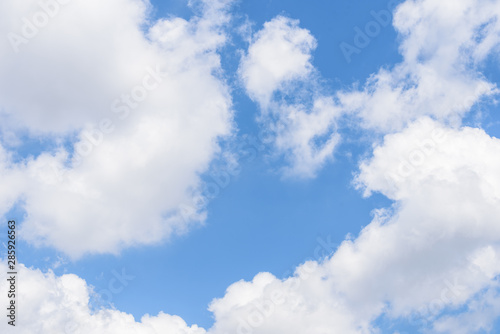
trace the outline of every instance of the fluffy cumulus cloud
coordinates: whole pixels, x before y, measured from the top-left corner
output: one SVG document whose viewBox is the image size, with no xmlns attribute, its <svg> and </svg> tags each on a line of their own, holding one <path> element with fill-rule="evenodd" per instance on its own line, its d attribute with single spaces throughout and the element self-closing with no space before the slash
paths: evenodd
<svg viewBox="0 0 500 334">
<path fill-rule="evenodd" d="M 406 1 L 398 6 L 394 14 L 393 24 L 401 39 L 400 52 L 404 61 L 390 69 L 383 68 L 369 78 L 362 90 L 338 92 L 344 110 L 355 113 L 362 121 L 364 127 L 384 132 L 401 130 L 408 123 L 424 115 L 430 116 L 443 120 L 459 123 L 461 118 L 472 106 L 483 98 L 497 94 L 498 90 L 495 84 L 489 82 L 480 71 L 481 64 L 498 51 L 500 43 L 500 6 L 497 0 L 432 1 L 428 0 Z"/>
<path fill-rule="evenodd" d="M 316 79 L 317 73 L 311 62 L 312 52 L 316 46 L 316 41 L 309 31 L 299 27 L 299 21 L 279 16 L 264 24 L 263 29 L 254 35 L 247 52 L 242 58 L 239 70 L 240 77 L 248 94 L 261 107 L 260 121 L 271 134 L 277 152 L 284 155 L 288 163 L 285 173 L 290 176 L 313 177 L 319 168 L 330 158 L 339 141 L 336 131 L 336 120 L 339 113 L 332 97 L 322 95 L 318 92 L 312 94 L 319 86 Z"/>
<path fill-rule="evenodd" d="M 460 304 L 490 284 L 495 285 L 494 279 L 499 273 L 498 243 L 499 229 L 496 220 L 500 206 L 500 179 L 495 171 L 500 162 L 495 153 L 500 149 L 500 140 L 489 136 L 483 130 L 471 128 L 450 129 L 424 118 L 401 133 L 387 136 L 382 146 L 375 149 L 373 158 L 362 165 L 358 180 L 367 193 L 375 190 L 396 201 L 392 211 L 382 212 L 379 219 L 366 228 L 355 243 L 348 243 L 333 257 L 340 256 L 345 252 L 345 265 L 353 268 L 351 277 L 345 277 L 346 281 L 355 281 L 364 276 L 362 268 L 370 268 L 369 263 L 377 264 L 375 270 L 388 277 L 374 280 L 385 287 L 376 290 L 378 295 L 381 291 L 392 301 L 391 313 L 399 315 L 407 314 L 419 305 L 428 303 L 429 309 Z M 355 286 L 359 293 L 367 287 Z M 449 293 L 444 293 L 444 288 L 450 288 Z M 455 287 L 453 292 L 450 285 Z"/>
<path fill-rule="evenodd" d="M 248 54 L 242 58 L 240 73 L 246 88 L 251 96 L 264 106 L 271 102 L 272 96 L 276 91 L 284 88 L 283 86 L 295 80 L 307 78 L 313 70 L 311 62 L 311 53 L 316 47 L 316 41 L 309 31 L 299 27 L 299 21 L 279 16 L 265 23 L 263 29 L 256 34 L 248 50 Z"/>
<path fill-rule="evenodd" d="M 489 328 L 498 315 L 498 276 L 500 272 L 500 228 L 497 223 L 500 212 L 500 140 L 474 128 L 448 128 L 426 117 L 412 124 L 401 133 L 386 136 L 384 142 L 374 150 L 373 156 L 361 165 L 357 183 L 366 193 L 379 192 L 394 200 L 392 207 L 376 211 L 374 219 L 364 228 L 356 239 L 347 238 L 332 255 L 328 253 L 329 247 L 312 249 L 310 254 L 316 258 L 296 268 L 294 275 L 281 280 L 268 273 L 259 273 L 251 282 L 239 281 L 230 286 L 223 297 L 213 301 L 210 306 L 215 318 L 213 327 L 206 330 L 188 326 L 178 318 L 165 315 L 147 316 L 137 323 L 128 315 L 109 309 L 93 313 L 87 308 L 89 289 L 82 280 L 72 275 L 58 277 L 31 269 L 23 269 L 23 289 L 41 291 L 20 296 L 22 305 L 32 305 L 26 312 L 32 312 L 36 328 L 57 329 L 69 322 L 86 332 L 99 333 L 113 328 L 134 328 L 137 333 L 155 333 L 154 325 L 163 330 L 172 328 L 172 333 L 253 333 L 264 334 L 280 332 L 301 333 L 373 333 L 377 331 L 377 319 L 382 316 L 391 319 L 405 319 L 417 328 L 425 328 L 444 333 L 452 333 L 456 327 L 467 333 Z M 51 314 L 54 304 L 65 305 L 57 310 L 58 317 L 39 317 L 40 312 Z M 474 320 L 479 321 L 467 329 L 460 324 Z M 38 290 L 38 285 L 47 286 Z M 455 311 L 451 317 L 449 310 Z"/>
<path fill-rule="evenodd" d="M 0 150 L 0 180 L 12 190 L 0 192 L 0 207 L 2 215 L 17 202 L 26 210 L 26 218 L 22 226 L 24 236 L 32 243 L 52 246 L 74 257 L 90 252 L 116 252 L 123 247 L 136 244 L 158 242 L 174 232 L 184 232 L 192 223 L 203 220 L 204 212 L 179 210 L 185 207 L 201 207 L 196 201 L 200 187 L 199 178 L 219 151 L 218 139 L 233 132 L 230 91 L 222 79 L 218 50 L 226 41 L 225 25 L 229 22 L 229 1 L 194 1 L 196 13 L 190 20 L 174 17 L 153 21 L 149 19 L 150 3 L 140 0 L 84 1 L 54 1 L 3 2 L 0 6 L 0 33 L 9 37 L 0 41 L 0 108 L 5 137 Z M 22 159 L 11 153 L 29 137 L 53 142 L 55 148 Z M 7 130 L 26 135 L 16 138 L 6 136 Z"/>
</svg>

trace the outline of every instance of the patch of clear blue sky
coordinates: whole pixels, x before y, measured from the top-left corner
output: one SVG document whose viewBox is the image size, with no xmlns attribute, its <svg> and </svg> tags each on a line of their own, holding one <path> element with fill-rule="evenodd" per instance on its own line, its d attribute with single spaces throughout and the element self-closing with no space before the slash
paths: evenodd
<svg viewBox="0 0 500 334">
<path fill-rule="evenodd" d="M 79 275 L 99 291 L 108 288 L 113 269 L 120 271 L 124 268 L 127 273 L 136 277 L 121 292 L 113 295 L 112 301 L 118 310 L 131 313 L 138 319 L 145 314 L 156 314 L 160 311 L 181 316 L 189 323 L 209 327 L 214 322 L 206 307 L 213 298 L 222 296 L 229 285 L 241 279 L 249 280 L 259 272 L 268 271 L 279 277 L 287 277 L 295 266 L 313 257 L 318 238 L 330 239 L 339 245 L 348 233 L 355 235 L 370 222 L 372 209 L 390 206 L 390 202 L 379 194 L 366 199 L 362 198 L 360 192 L 352 187 L 351 181 L 360 159 L 366 155 L 371 144 L 356 131 L 344 129 L 343 142 L 333 162 L 327 164 L 316 179 L 308 181 L 283 180 L 275 173 L 281 161 L 268 162 L 261 153 L 253 161 L 242 164 L 242 171 L 209 203 L 207 224 L 160 246 L 135 248 L 124 251 L 120 256 L 88 256 L 74 263 L 65 264 L 55 270 L 58 275 L 67 272 Z M 314 62 L 331 91 L 363 81 L 382 66 L 391 66 L 400 60 L 395 32 L 391 26 L 384 27 L 359 54 L 354 54 L 350 63 L 345 60 L 339 46 L 342 42 L 353 44 L 356 26 L 361 28 L 374 19 L 369 12 L 386 9 L 388 0 L 334 1 L 247 0 L 238 2 L 234 10 L 238 22 L 243 22 L 246 15 L 254 24 L 254 31 L 261 29 L 263 24 L 279 14 L 300 20 L 300 26 L 309 29 L 318 41 L 318 47 L 314 54 Z M 231 44 L 223 50 L 223 64 L 228 81 L 234 89 L 234 106 L 240 139 L 244 134 L 257 135 L 259 130 L 255 122 L 257 107 L 244 94 L 238 84 L 235 74 L 239 58 L 236 51 L 247 47 L 235 32 Z M 49 249 L 40 250 L 21 242 L 22 262 L 44 269 L 57 259 L 57 254 Z M 193 14 L 184 0 L 153 0 L 155 17 L 178 16 L 188 18 Z M 21 149 L 21 154 L 35 154 L 45 146 L 35 142 Z M 21 217 L 23 213 L 18 209 L 13 215 Z"/>
</svg>

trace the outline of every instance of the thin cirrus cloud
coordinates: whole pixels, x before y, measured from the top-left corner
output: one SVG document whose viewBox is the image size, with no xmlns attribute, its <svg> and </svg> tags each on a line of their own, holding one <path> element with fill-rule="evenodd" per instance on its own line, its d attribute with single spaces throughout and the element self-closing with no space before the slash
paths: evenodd
<svg viewBox="0 0 500 334">
<path fill-rule="evenodd" d="M 227 41 L 225 26 L 229 19 L 229 1 L 202 1 L 196 4 L 197 15 L 188 20 L 174 17 L 151 22 L 149 18 L 150 5 L 148 1 L 130 0 L 112 0 L 104 3 L 99 1 L 78 1 L 58 5 L 58 9 L 44 26 L 36 18 L 43 12 L 38 1 L 0 3 L 0 30 L 15 39 L 1 39 L 0 97 L 3 122 L 16 132 L 52 140 L 57 148 L 18 160 L 12 154 L 22 137 L 0 147 L 2 184 L 10 186 L 0 192 L 0 206 L 3 215 L 17 203 L 27 212 L 21 227 L 24 238 L 33 244 L 53 247 L 75 258 L 87 253 L 116 253 L 125 247 L 159 242 L 173 233 L 182 233 L 204 219 L 203 208 L 188 215 L 182 213 L 180 207 L 188 206 L 199 196 L 201 184 L 200 177 L 220 150 L 218 140 L 233 132 L 232 100 L 227 86 L 217 73 L 221 71 L 218 50 Z M 26 35 L 26 28 L 20 22 L 39 25 L 37 35 Z M 60 144 L 66 140 L 72 141 L 69 148 Z"/>
</svg>

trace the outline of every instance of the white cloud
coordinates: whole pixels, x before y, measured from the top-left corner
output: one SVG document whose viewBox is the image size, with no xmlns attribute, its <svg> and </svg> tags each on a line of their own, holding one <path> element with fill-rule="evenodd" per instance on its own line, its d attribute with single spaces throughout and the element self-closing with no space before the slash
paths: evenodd
<svg viewBox="0 0 500 334">
<path fill-rule="evenodd" d="M 148 21 L 149 2 L 135 0 L 112 0 L 104 3 L 99 1 L 74 1 L 59 7 L 59 12 L 15 53 L 7 39 L 2 39 L 0 73 L 0 105 L 11 128 L 53 140 L 70 139 L 77 133 L 73 155 L 61 146 L 54 152 L 44 152 L 36 157 L 14 162 L 6 146 L 2 148 L 2 164 L 0 178 L 5 186 L 0 195 L 1 214 L 6 212 L 19 199 L 28 214 L 21 228 L 23 236 L 32 243 L 51 246 L 76 258 L 87 252 L 118 252 L 122 247 L 158 242 L 175 232 L 184 232 L 190 225 L 204 219 L 203 211 L 182 217 L 179 207 L 193 202 L 200 194 L 200 174 L 206 171 L 211 161 L 219 151 L 218 139 L 231 133 L 233 128 L 231 100 L 228 88 L 218 74 L 221 70 L 218 50 L 226 41 L 225 24 L 231 19 L 227 12 L 229 1 L 199 2 L 197 8 L 200 14 L 188 20 L 174 17 L 153 22 Z M 1 3 L 0 8 L 0 34 L 22 31 L 23 16 L 32 21 L 41 10 L 38 1 L 19 3 Z"/>
<path fill-rule="evenodd" d="M 496 171 L 500 163 L 497 153 L 500 149 L 500 139 L 490 137 L 482 130 L 470 128 L 455 130 L 446 128 L 428 119 L 422 119 L 401 133 L 387 136 L 382 146 L 375 149 L 373 158 L 368 162 L 362 164 L 358 180 L 368 192 L 377 191 L 396 201 L 392 214 L 367 227 L 356 242 L 344 249 L 344 266 L 353 268 L 352 274 L 345 277 L 346 282 L 358 280 L 368 276 L 377 283 L 379 298 L 386 298 L 392 302 L 391 312 L 398 315 L 404 314 L 424 303 L 428 307 L 433 299 L 441 300 L 441 290 L 456 279 L 465 287 L 457 296 L 439 301 L 442 306 L 461 304 L 500 273 L 498 240 L 500 233 L 496 219 L 500 206 L 500 179 Z M 346 283 L 359 293 L 373 294 L 365 286 Z M 364 270 L 377 270 L 380 277 Z M 401 175 L 402 166 L 409 172 Z M 334 256 L 340 256 L 341 251 Z"/>
<path fill-rule="evenodd" d="M 364 127 L 384 132 L 397 131 L 405 127 L 407 123 L 425 115 L 459 124 L 462 116 L 468 112 L 473 105 L 485 97 L 497 94 L 498 90 L 495 84 L 488 82 L 480 70 L 482 62 L 498 50 L 500 41 L 499 8 L 499 1 L 485 0 L 441 1 L 422 0 L 404 2 L 396 9 L 393 24 L 401 39 L 400 52 L 404 60 L 391 69 L 382 68 L 367 80 L 362 90 L 356 90 L 339 92 L 339 97 L 345 110 L 356 113 L 361 119 Z"/>
<path fill-rule="evenodd" d="M 339 115 L 339 111 L 332 99 L 323 97 L 314 100 L 313 105 L 309 108 L 301 104 L 289 105 L 283 105 L 279 107 L 283 117 L 278 123 L 274 125 L 275 135 L 275 146 L 279 151 L 284 153 L 290 164 L 284 169 L 285 175 L 291 176 L 308 177 L 314 177 L 316 173 L 331 157 L 340 140 L 340 136 L 335 131 L 335 117 Z"/>
<path fill-rule="evenodd" d="M 332 98 L 324 96 L 318 92 L 308 96 L 319 86 L 316 82 L 316 71 L 311 63 L 311 53 L 316 47 L 316 41 L 309 31 L 299 27 L 299 21 L 280 16 L 264 24 L 263 29 L 254 35 L 247 52 L 242 58 L 239 70 L 240 77 L 249 96 L 258 103 L 261 110 L 260 123 L 274 135 L 273 139 L 277 153 L 285 155 L 289 165 L 285 168 L 285 175 L 304 177 L 313 177 L 323 164 L 332 157 L 333 152 L 338 143 L 339 138 L 335 131 L 336 127 L 335 121 L 339 112 Z"/>
<path fill-rule="evenodd" d="M 299 27 L 299 21 L 279 16 L 265 23 L 263 29 L 256 34 L 248 50 L 248 54 L 243 57 L 240 66 L 240 75 L 250 96 L 257 100 L 265 109 L 270 102 L 274 93 L 285 85 L 295 80 L 306 79 L 314 69 L 311 63 L 311 51 L 315 49 L 317 44 L 315 39 L 308 30 Z"/>
</svg>

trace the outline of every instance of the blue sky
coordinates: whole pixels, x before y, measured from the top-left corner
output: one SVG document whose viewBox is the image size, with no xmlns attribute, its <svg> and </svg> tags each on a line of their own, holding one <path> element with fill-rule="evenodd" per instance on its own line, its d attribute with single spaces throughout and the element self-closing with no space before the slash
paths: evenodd
<svg viewBox="0 0 500 334">
<path fill-rule="evenodd" d="M 340 2 L 319 0 L 313 2 L 274 0 L 236 1 L 164 1 L 114 0 L 104 5 L 97 2 L 63 4 L 53 1 L 47 23 L 40 23 L 34 36 L 25 37 L 21 18 L 33 21 L 46 8 L 31 0 L 31 5 L 0 5 L 0 19 L 11 18 L 0 29 L 8 38 L 0 46 L 6 61 L 1 67 L 0 179 L 5 189 L 0 194 L 3 221 L 14 219 L 19 223 L 18 261 L 24 265 L 18 290 L 42 291 L 22 296 L 19 313 L 23 318 L 23 303 L 33 305 L 25 313 L 30 323 L 20 321 L 21 334 L 36 330 L 66 333 L 132 332 L 137 333 L 244 333 L 243 324 L 258 334 L 275 332 L 342 333 L 495 333 L 499 324 L 500 233 L 496 226 L 500 206 L 498 97 L 500 36 L 498 0 L 443 1 L 440 5 L 429 0 Z M 251 324 L 256 305 L 268 303 L 274 290 L 286 296 L 260 324 Z M 126 94 L 138 103 L 121 119 L 112 105 Z M 348 44 L 359 51 L 347 57 L 340 46 Z M 95 23 L 78 26 L 76 12 Z M 104 119 L 114 126 L 108 133 L 99 127 Z M 363 30 L 366 46 L 358 45 L 359 29 Z M 384 14 L 392 23 L 376 23 Z M 90 154 L 78 150 L 90 142 Z M 2 322 L 6 333 L 15 331 Z M 83 162 L 71 160 L 80 153 Z M 304 277 L 311 263 L 315 269 Z"/>
</svg>

